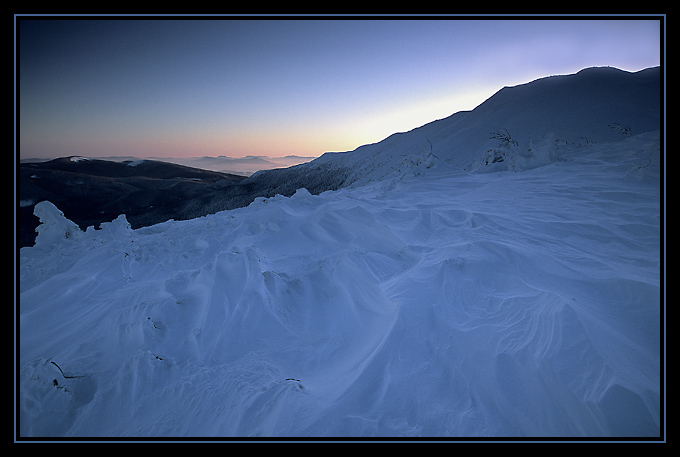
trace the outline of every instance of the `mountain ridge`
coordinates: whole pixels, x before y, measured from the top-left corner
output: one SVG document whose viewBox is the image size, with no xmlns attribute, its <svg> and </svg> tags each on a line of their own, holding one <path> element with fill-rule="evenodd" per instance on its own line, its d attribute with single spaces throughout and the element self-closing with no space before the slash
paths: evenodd
<svg viewBox="0 0 680 457">
<path fill-rule="evenodd" d="M 415 161 L 424 160 L 432 153 L 441 161 L 455 167 L 469 169 L 474 161 L 480 161 L 489 150 L 498 146 L 499 142 L 492 134 L 503 130 L 508 133 L 509 139 L 525 150 L 530 147 L 530 142 L 539 142 L 552 134 L 556 140 L 576 145 L 597 142 L 619 141 L 624 135 L 612 125 L 622 126 L 628 136 L 660 129 L 661 70 L 657 66 L 634 72 L 629 72 L 612 67 L 590 67 L 573 74 L 549 76 L 518 85 L 504 87 L 472 110 L 458 112 L 407 131 L 395 133 L 378 142 L 361 146 L 352 151 L 340 153 L 326 153 L 306 166 L 322 164 L 345 168 L 371 169 L 382 175 L 388 174 L 384 167 L 398 168 L 396 157 L 413 157 Z M 371 180 L 354 174 L 349 180 L 364 182 Z"/>
</svg>

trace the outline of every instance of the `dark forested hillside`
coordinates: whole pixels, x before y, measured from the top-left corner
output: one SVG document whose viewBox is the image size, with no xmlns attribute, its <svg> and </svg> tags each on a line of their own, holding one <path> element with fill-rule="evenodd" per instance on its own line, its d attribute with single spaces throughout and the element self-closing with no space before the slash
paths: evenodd
<svg viewBox="0 0 680 457">
<path fill-rule="evenodd" d="M 66 157 L 40 163 L 20 164 L 19 208 L 20 218 L 20 247 L 32 245 L 36 236 L 35 231 L 40 222 L 33 214 L 34 205 L 46 199 L 57 206 L 67 218 L 75 222 L 84 230 L 89 226 L 98 227 L 101 222 L 109 222 L 124 213 L 133 228 L 144 227 L 172 219 L 177 220 L 191 219 L 220 211 L 246 206 L 257 197 L 271 197 L 277 194 L 289 196 L 302 187 L 315 194 L 340 188 L 345 181 L 345 174 L 340 169 L 321 166 L 306 171 L 303 165 L 283 169 L 267 170 L 248 177 L 211 171 L 152 160 L 116 162 L 75 157 Z"/>
<path fill-rule="evenodd" d="M 182 207 L 187 201 L 200 196 L 212 189 L 234 186 L 246 177 L 192 168 L 158 161 L 118 162 L 70 157 L 39 163 L 24 163 L 20 165 L 19 184 L 20 247 L 32 245 L 35 237 L 35 229 L 40 222 L 33 214 L 33 206 L 41 201 L 48 200 L 64 212 L 65 216 L 77 223 L 82 229 L 115 219 L 120 214 L 124 214 L 133 227 L 141 227 L 174 218 L 182 220 Z"/>
</svg>

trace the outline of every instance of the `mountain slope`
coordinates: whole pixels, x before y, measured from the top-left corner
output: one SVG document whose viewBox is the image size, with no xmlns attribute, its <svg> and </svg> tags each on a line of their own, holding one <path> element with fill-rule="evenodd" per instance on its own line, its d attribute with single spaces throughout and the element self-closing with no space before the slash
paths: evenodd
<svg viewBox="0 0 680 457">
<path fill-rule="evenodd" d="M 512 154 L 519 167 L 523 168 L 546 164 L 559 157 L 559 148 L 564 146 L 619 141 L 630 135 L 658 130 L 660 125 L 660 67 L 655 67 L 632 73 L 608 67 L 585 69 L 575 74 L 548 77 L 517 86 L 503 88 L 472 111 L 456 113 L 447 118 L 435 121 L 405 133 L 397 133 L 377 143 L 365 145 L 347 153 L 327 153 L 316 160 L 300 166 L 307 173 L 313 173 L 315 167 L 336 169 L 339 173 L 348 175 L 345 183 L 362 183 L 406 172 L 432 168 L 436 163 L 474 171 L 494 160 L 495 155 Z M 507 169 L 510 162 L 506 160 L 503 168 Z"/>
</svg>

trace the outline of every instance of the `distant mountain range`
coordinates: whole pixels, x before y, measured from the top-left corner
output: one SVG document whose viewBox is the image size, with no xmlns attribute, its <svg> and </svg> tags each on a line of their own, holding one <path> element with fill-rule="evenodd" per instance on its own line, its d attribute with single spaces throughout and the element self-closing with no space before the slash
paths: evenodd
<svg viewBox="0 0 680 457">
<path fill-rule="evenodd" d="M 182 158 L 178 159 L 166 158 L 158 158 L 158 160 L 162 160 L 174 163 L 216 171 L 247 175 L 248 176 L 260 170 L 280 168 L 285 168 L 314 160 L 316 157 L 304 157 L 292 155 L 283 157 L 255 156 L 251 155 L 239 158 L 234 158 L 221 155 L 216 157 L 207 156 L 192 158 Z"/>
<path fill-rule="evenodd" d="M 178 158 L 166 157 L 150 157 L 116 156 L 99 157 L 98 159 L 110 161 L 119 162 L 146 160 L 153 160 L 171 163 L 225 173 L 249 176 L 257 171 L 265 169 L 284 168 L 303 163 L 313 160 L 316 157 L 308 157 L 292 155 L 281 157 L 272 157 L 263 155 L 257 156 L 251 155 L 237 158 L 220 155 L 221 156 L 182 157 Z M 44 162 L 50 159 L 27 158 L 29 159 L 22 159 L 20 163 L 31 163 Z"/>
</svg>

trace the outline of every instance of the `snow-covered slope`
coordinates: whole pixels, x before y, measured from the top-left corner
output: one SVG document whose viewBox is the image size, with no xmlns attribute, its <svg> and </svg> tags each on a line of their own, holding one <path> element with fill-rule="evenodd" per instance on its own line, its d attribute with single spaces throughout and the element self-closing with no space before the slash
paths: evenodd
<svg viewBox="0 0 680 457">
<path fill-rule="evenodd" d="M 631 135 L 658 130 L 660 125 L 660 67 L 655 67 L 632 73 L 609 67 L 586 68 L 575 74 L 548 77 L 517 86 L 503 88 L 472 111 L 460 112 L 407 132 L 394 134 L 380 142 L 363 146 L 347 153 L 329 153 L 302 167 L 327 166 L 331 165 L 342 170 L 352 169 L 347 181 L 360 184 L 371 181 L 430 168 L 441 162 L 471 171 L 479 169 L 490 163 L 504 163 L 494 169 L 520 170 L 542 165 L 555 160 L 565 146 L 582 146 L 594 143 L 617 141 Z"/>
<path fill-rule="evenodd" d="M 124 215 L 96 230 L 81 231 L 47 201 L 35 206 L 42 223 L 34 247 L 21 248 L 17 421 L 21 437 L 51 436 L 80 437 L 285 437 L 411 436 L 440 437 L 658 437 L 662 426 L 660 183 L 661 161 L 659 129 L 647 131 L 626 117 L 618 122 L 631 122 L 631 135 L 560 146 L 558 160 L 524 167 L 522 172 L 502 171 L 510 159 L 475 165 L 473 174 L 445 154 L 443 144 L 455 144 L 428 123 L 436 164 L 414 163 L 387 176 L 315 196 L 301 188 L 291 197 L 258 198 L 250 206 L 186 221 L 172 221 L 131 231 Z M 390 137 L 392 151 L 401 150 L 396 139 L 413 137 L 411 132 Z M 479 131 L 514 127 L 490 123 Z M 404 160 L 376 150 L 376 157 Z"/>
</svg>

